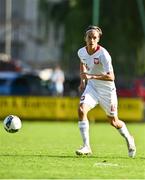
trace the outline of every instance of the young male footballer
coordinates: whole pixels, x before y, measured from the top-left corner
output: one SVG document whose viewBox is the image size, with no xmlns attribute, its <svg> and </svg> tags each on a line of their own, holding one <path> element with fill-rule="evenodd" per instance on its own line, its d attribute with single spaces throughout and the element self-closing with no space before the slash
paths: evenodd
<svg viewBox="0 0 145 180">
<path fill-rule="evenodd" d="M 133 136 L 129 132 L 124 122 L 118 118 L 117 109 L 118 102 L 116 93 L 116 89 L 114 81 L 115 77 L 114 75 L 111 57 L 107 50 L 103 47 L 98 44 L 99 40 L 102 35 L 102 31 L 99 27 L 95 26 L 89 26 L 85 32 L 85 39 L 86 45 L 78 50 L 78 55 L 80 59 L 80 80 L 81 78 L 79 89 L 83 92 L 80 99 L 80 103 L 78 112 L 79 120 L 78 124 L 83 141 L 83 145 L 80 149 L 76 150 L 76 155 L 86 155 L 92 153 L 89 140 L 89 123 L 87 115 L 90 110 L 99 104 L 105 112 L 112 126 L 114 126 L 118 131 L 125 139 L 127 143 L 129 157 L 134 157 L 136 153 L 136 148 Z"/>
</svg>

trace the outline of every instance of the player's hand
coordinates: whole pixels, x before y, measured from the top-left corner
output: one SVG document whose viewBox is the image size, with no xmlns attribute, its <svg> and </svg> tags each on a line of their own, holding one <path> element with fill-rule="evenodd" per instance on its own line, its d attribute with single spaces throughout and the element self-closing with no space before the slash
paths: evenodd
<svg viewBox="0 0 145 180">
<path fill-rule="evenodd" d="M 81 73 L 80 75 L 82 79 L 88 80 L 92 78 L 92 75 L 87 73 Z"/>
</svg>

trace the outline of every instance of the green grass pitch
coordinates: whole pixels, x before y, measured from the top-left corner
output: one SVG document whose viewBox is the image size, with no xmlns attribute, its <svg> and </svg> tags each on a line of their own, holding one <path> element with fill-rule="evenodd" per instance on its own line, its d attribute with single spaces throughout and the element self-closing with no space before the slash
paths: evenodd
<svg viewBox="0 0 145 180">
<path fill-rule="evenodd" d="M 79 157 L 75 155 L 75 150 L 82 144 L 77 122 L 36 122 L 24 121 L 22 129 L 18 132 L 14 134 L 7 133 L 3 128 L 2 120 L 1 122 L 0 129 L 0 179 L 65 179 L 145 179 L 145 123 L 136 124 L 138 123 L 126 124 L 135 138 L 137 147 L 137 156 L 133 159 L 128 157 L 126 144 L 124 140 L 117 131 L 107 123 L 90 123 L 90 136 L 93 154 L 90 156 L 83 156 Z"/>
</svg>

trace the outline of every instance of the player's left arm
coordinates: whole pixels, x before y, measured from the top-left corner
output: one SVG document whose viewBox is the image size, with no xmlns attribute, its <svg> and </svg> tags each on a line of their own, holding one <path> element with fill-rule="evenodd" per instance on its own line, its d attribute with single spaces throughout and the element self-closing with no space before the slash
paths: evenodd
<svg viewBox="0 0 145 180">
<path fill-rule="evenodd" d="M 115 79 L 114 72 L 112 71 L 113 72 L 108 72 L 104 74 L 94 74 L 82 73 L 81 75 L 82 79 L 87 79 L 85 80 L 94 79 L 99 80 L 110 81 L 114 81 Z"/>
<path fill-rule="evenodd" d="M 94 79 L 108 81 L 114 81 L 115 79 L 114 72 L 112 71 L 113 72 L 108 72 L 104 74 L 96 75 L 92 75 L 91 79 Z"/>
</svg>

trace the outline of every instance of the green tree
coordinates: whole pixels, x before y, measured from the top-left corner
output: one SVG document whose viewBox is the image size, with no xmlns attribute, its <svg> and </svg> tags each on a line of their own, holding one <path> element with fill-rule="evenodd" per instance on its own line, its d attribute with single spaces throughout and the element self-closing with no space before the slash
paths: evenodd
<svg viewBox="0 0 145 180">
<path fill-rule="evenodd" d="M 145 45 L 144 36 L 142 26 L 140 19 L 139 12 L 136 0 L 100 0 L 100 8 L 99 25 L 103 31 L 103 35 L 100 44 L 106 48 L 110 53 L 112 57 L 115 71 L 118 76 L 122 76 L 123 75 L 127 78 L 132 78 L 136 76 L 143 75 L 145 72 L 145 58 L 144 60 Z M 41 4 L 41 9 L 44 16 L 48 16 L 48 9 L 45 7 L 50 7 L 49 17 L 53 19 L 56 23 L 56 32 L 57 30 L 57 26 L 64 24 L 65 29 L 65 33 L 64 44 L 62 48 L 63 54 L 62 59 L 62 63 L 65 65 L 66 71 L 70 72 L 73 68 L 74 70 L 70 74 L 76 74 L 79 69 L 79 61 L 77 55 L 77 50 L 83 45 L 84 41 L 84 35 L 83 33 L 85 28 L 90 24 L 92 24 L 92 9 L 93 1 L 83 0 L 63 0 L 59 3 L 50 3 L 46 0 L 40 0 Z"/>
<path fill-rule="evenodd" d="M 143 36 L 143 31 L 140 20 L 139 16 L 139 12 L 137 6 L 136 0 L 108 0 L 110 1 L 101 0 L 101 5 L 100 24 L 104 32 L 104 36 L 102 42 L 110 51 L 111 54 L 113 58 L 113 62 L 115 63 L 115 69 L 119 75 L 125 74 L 123 75 L 130 77 L 141 75 L 145 72 L 145 61 L 142 60 L 142 67 L 138 68 L 140 62 L 137 55 L 141 50 L 144 45 Z M 142 68 L 142 72 L 141 70 L 140 68 Z"/>
</svg>

